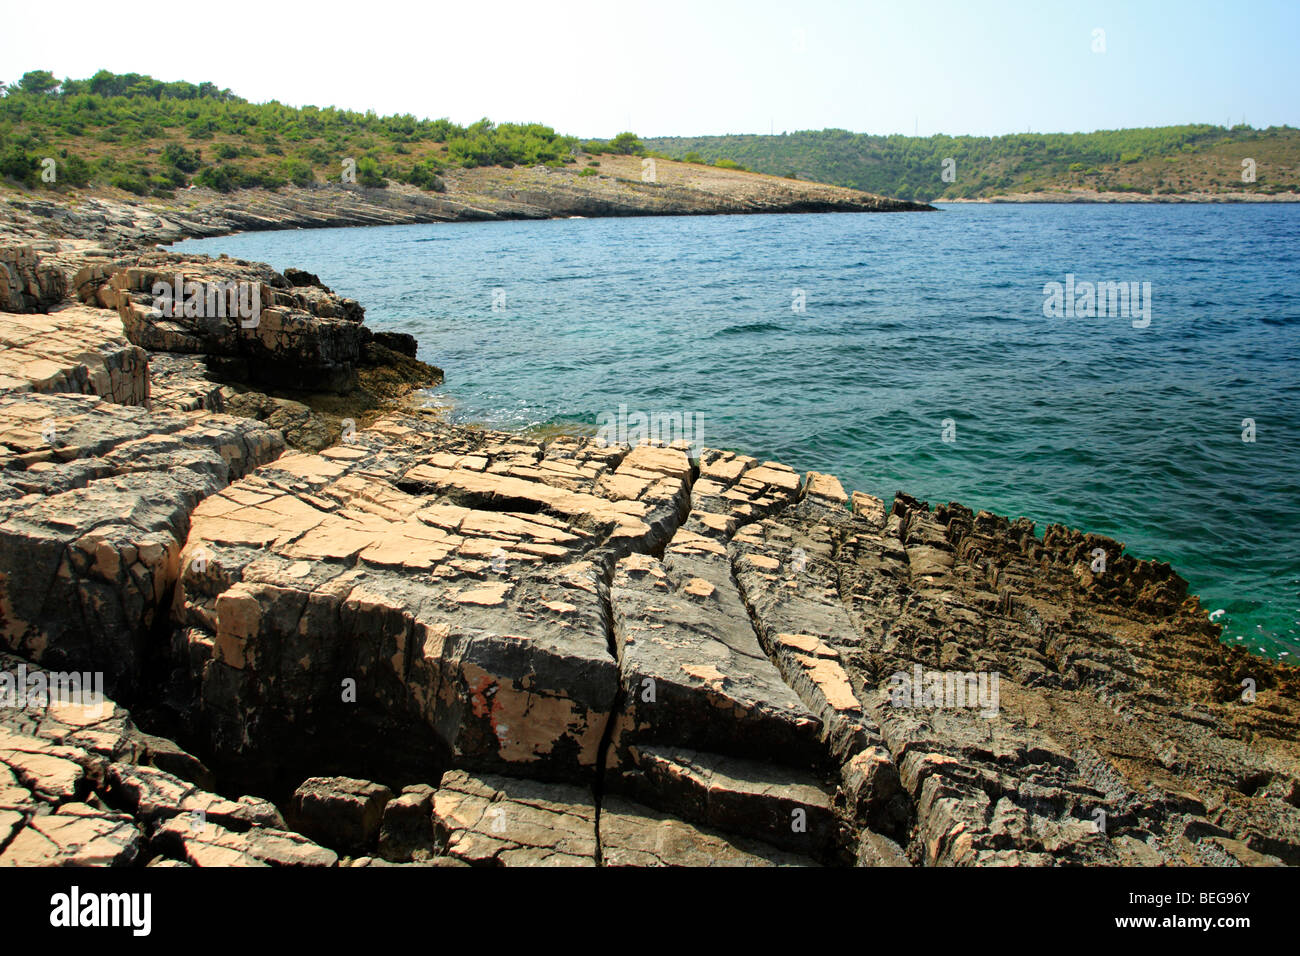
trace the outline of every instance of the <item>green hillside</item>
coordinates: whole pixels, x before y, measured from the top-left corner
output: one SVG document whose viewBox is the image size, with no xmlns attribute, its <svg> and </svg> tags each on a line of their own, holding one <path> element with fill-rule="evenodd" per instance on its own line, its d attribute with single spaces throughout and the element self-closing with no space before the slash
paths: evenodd
<svg viewBox="0 0 1300 956">
<path fill-rule="evenodd" d="M 645 138 L 645 148 L 672 158 L 714 162 L 728 159 L 756 171 L 819 181 L 899 198 L 922 200 L 973 198 L 1065 188 L 1156 194 L 1239 191 L 1268 194 L 1300 190 L 1300 131 L 1287 126 L 1258 130 L 1247 127 L 1184 126 L 1061 134 L 1018 134 L 995 137 L 943 136 L 915 137 L 856 134 L 843 130 L 808 131 L 776 135 Z M 1255 182 L 1242 182 L 1243 159 L 1255 160 Z"/>
<path fill-rule="evenodd" d="M 876 136 L 831 130 L 772 135 L 739 135 L 638 140 L 630 131 L 607 142 L 584 143 L 541 124 L 495 124 L 486 118 L 466 127 L 448 121 L 277 103 L 253 104 L 211 83 L 165 82 L 146 75 L 100 72 L 88 79 L 57 79 L 47 71 L 32 71 L 0 90 L 0 185 L 66 190 L 86 186 L 113 187 L 140 195 L 167 196 L 192 184 L 222 191 L 339 180 L 346 160 L 354 161 L 356 182 L 377 188 L 392 179 L 437 192 L 444 187 L 439 173 L 451 167 L 600 164 L 582 153 L 642 153 L 845 186 L 903 199 L 975 198 L 1067 188 L 1166 195 L 1193 192 L 1249 192 L 1264 195 L 1300 190 L 1300 131 L 1289 127 L 1260 130 L 1202 125 L 1066 134 L 1020 134 L 998 137 Z M 1255 182 L 1242 182 L 1242 160 L 1255 160 Z"/>
<path fill-rule="evenodd" d="M 429 120 L 407 115 L 387 116 L 311 106 L 296 108 L 277 103 L 253 104 L 210 83 L 164 82 L 145 75 L 100 72 L 88 80 L 58 80 L 46 71 L 31 71 L 0 93 L 0 183 L 61 190 L 89 185 L 111 186 L 141 195 L 166 195 L 191 184 L 227 191 L 247 187 L 275 188 L 341 178 L 345 158 L 354 160 L 357 183 L 381 188 L 388 178 L 437 191 L 443 187 L 438 173 L 450 166 L 573 164 L 578 141 L 540 124 L 495 124 L 486 118 L 467 127 L 443 119 Z M 53 160 L 53 183 L 44 174 Z"/>
</svg>

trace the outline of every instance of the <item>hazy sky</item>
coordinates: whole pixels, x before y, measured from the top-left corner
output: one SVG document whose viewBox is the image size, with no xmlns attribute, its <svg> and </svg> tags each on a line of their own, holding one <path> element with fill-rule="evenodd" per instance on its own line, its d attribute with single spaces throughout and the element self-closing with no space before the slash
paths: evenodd
<svg viewBox="0 0 1300 956">
<path fill-rule="evenodd" d="M 1071 131 L 1198 122 L 1300 125 L 1300 0 L 1061 2 L 1057 0 L 929 0 L 769 2 L 765 0 L 663 0 L 629 3 L 463 2 L 305 4 L 274 2 L 167 3 L 135 16 L 127 7 L 76 1 L 6 5 L 0 45 L 0 79 L 11 81 L 30 69 L 47 68 L 60 77 L 87 77 L 100 68 L 196 82 L 210 80 L 250 100 L 339 106 L 470 122 L 486 115 L 497 121 L 542 121 L 565 133 L 604 138 L 628 127 L 644 136 L 840 128 L 873 133 L 995 134 L 1022 131 Z M 1105 52 L 1093 51 L 1102 30 Z"/>
</svg>

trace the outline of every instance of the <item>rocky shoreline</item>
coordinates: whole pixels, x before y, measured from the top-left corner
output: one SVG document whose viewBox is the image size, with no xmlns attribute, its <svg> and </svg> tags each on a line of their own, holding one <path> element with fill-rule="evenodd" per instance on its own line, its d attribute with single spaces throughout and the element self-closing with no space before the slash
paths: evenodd
<svg viewBox="0 0 1300 956">
<path fill-rule="evenodd" d="M 576 436 L 537 438 L 451 424 L 404 406 L 401 395 L 441 377 L 406 337 L 367 330 L 362 307 L 295 269 L 149 250 L 176 223 L 155 212 L 87 204 L 67 214 L 8 204 L 0 273 L 0 670 L 42 687 L 100 674 L 107 702 L 9 699 L 0 709 L 0 865 L 245 866 L 428 865 L 1300 865 L 1300 682 L 1294 669 L 1229 646 L 1169 565 L 1133 559 L 1112 539 L 944 504 L 848 494 L 836 478 L 716 449 L 608 446 Z M 157 290 L 174 279 L 256 293 L 258 318 L 168 314 Z"/>
<path fill-rule="evenodd" d="M 934 211 L 928 204 L 886 198 L 846 188 L 656 159 L 652 181 L 645 181 L 641 157 L 604 155 L 599 175 L 583 176 L 576 169 L 547 167 L 483 168 L 445 172 L 442 192 L 431 192 L 390 181 L 385 188 L 367 188 L 354 184 L 316 183 L 306 187 L 285 186 L 276 190 L 246 189 L 224 194 L 197 187 L 176 191 L 171 198 L 141 198 L 113 189 L 71 191 L 19 190 L 0 198 L 0 242 L 30 242 L 52 238 L 88 240 L 107 248 L 139 248 L 141 244 L 170 243 L 185 238 L 220 236 L 240 231 L 450 222 L 590 217 L 848 212 Z"/>
</svg>

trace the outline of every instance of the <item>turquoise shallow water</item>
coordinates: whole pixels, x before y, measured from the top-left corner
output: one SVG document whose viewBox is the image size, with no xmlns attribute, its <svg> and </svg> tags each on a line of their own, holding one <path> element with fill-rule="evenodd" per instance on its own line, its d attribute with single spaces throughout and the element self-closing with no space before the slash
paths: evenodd
<svg viewBox="0 0 1300 956">
<path fill-rule="evenodd" d="M 1300 214 L 1298 206 L 1058 206 L 964 205 L 929 214 L 745 216 L 450 224 L 257 233 L 181 243 L 180 248 L 304 268 L 365 305 L 370 326 L 414 333 L 424 358 L 447 371 L 437 395 L 459 419 L 515 428 L 554 425 L 592 430 L 603 412 L 695 413 L 702 442 L 839 475 L 847 485 L 888 499 L 895 491 L 1033 518 L 1113 535 L 1137 555 L 1171 561 L 1210 610 L 1223 609 L 1224 639 L 1295 663 L 1300 656 Z M 1044 317 L 1044 283 L 1077 280 L 1151 283 L 1150 325 L 1134 329 L 1132 317 Z M 1241 440 L 1247 418 L 1255 422 L 1255 442 Z M 804 294 L 805 311 L 793 311 L 796 288 Z"/>
</svg>

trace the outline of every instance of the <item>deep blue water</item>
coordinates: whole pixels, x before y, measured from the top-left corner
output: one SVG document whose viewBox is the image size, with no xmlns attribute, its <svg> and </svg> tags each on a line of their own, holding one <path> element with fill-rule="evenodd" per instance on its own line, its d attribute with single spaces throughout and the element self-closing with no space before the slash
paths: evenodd
<svg viewBox="0 0 1300 956">
<path fill-rule="evenodd" d="M 414 332 L 424 358 L 447 372 L 437 396 L 460 419 L 507 427 L 593 426 L 603 411 L 692 412 L 703 416 L 702 442 L 839 475 L 846 485 L 888 498 L 896 491 L 1007 513 L 1113 535 L 1139 556 L 1170 560 L 1225 625 L 1225 640 L 1295 662 L 1300 653 L 1300 210 L 1299 206 L 1060 206 L 964 205 L 929 214 L 745 216 L 449 224 L 259 233 L 181 243 L 180 248 L 309 269 L 337 291 L 361 300 L 372 328 Z M 1150 325 L 1137 330 L 1129 317 L 1045 318 L 1044 283 L 1082 280 L 1151 283 Z M 792 311 L 795 288 L 805 292 L 806 312 Z M 1255 421 L 1256 441 L 1242 441 L 1246 418 Z M 955 425 L 955 441 L 943 441 L 944 419 Z"/>
</svg>

